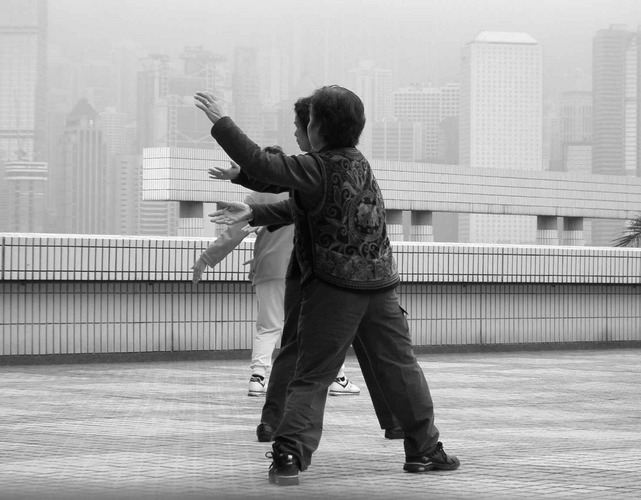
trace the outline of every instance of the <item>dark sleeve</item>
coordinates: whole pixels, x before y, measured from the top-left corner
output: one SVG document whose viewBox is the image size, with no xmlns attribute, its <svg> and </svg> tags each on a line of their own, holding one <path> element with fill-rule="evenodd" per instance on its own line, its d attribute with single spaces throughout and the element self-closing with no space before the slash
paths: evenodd
<svg viewBox="0 0 641 500">
<path fill-rule="evenodd" d="M 274 155 L 265 152 L 249 138 L 236 125 L 230 117 L 223 117 L 215 123 L 211 130 L 211 134 L 229 156 L 250 178 L 264 183 L 295 190 L 301 193 L 303 202 L 310 209 L 315 207 L 322 200 L 323 190 L 323 176 L 319 161 L 312 154 L 289 156 L 281 154 Z"/>
<path fill-rule="evenodd" d="M 242 169 L 239 174 L 236 178 L 231 181 L 233 184 L 237 184 L 244 187 L 256 192 L 265 193 L 273 193 L 277 194 L 288 191 L 289 189 L 278 186 L 258 181 L 256 179 L 249 177 Z"/>
<path fill-rule="evenodd" d="M 277 202 L 265 204 L 250 204 L 253 215 L 253 219 L 250 225 L 255 226 L 276 226 L 280 227 L 294 223 L 293 222 L 293 215 L 291 203 L 291 199 L 288 199 Z"/>
</svg>

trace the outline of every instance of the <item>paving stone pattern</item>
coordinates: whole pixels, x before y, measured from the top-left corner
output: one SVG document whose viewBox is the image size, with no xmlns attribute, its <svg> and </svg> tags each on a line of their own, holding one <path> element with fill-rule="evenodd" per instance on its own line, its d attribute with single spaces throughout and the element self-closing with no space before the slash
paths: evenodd
<svg viewBox="0 0 641 500">
<path fill-rule="evenodd" d="M 255 435 L 263 399 L 245 396 L 249 374 L 246 360 L 230 360 L 0 367 L 0 499 L 218 499 L 235 498 L 446 499 L 641 498 L 641 349 L 418 355 L 435 399 L 438 425 L 446 451 L 458 456 L 462 464 L 458 471 L 411 474 L 402 472 L 404 458 L 402 442 L 383 439 L 355 358 L 347 359 L 347 373 L 363 390 L 359 397 L 329 397 L 323 438 L 309 470 L 301 475 L 301 486 L 281 487 L 267 483 L 269 444 L 257 443 Z"/>
</svg>

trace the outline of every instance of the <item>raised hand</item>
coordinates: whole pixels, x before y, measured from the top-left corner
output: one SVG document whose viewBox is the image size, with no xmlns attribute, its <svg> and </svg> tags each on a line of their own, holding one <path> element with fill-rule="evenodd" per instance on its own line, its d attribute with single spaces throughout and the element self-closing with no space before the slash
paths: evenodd
<svg viewBox="0 0 641 500">
<path fill-rule="evenodd" d="M 211 92 L 205 91 L 198 91 L 194 96 L 196 108 L 202 109 L 213 124 L 214 124 L 221 118 L 228 115 L 224 110 L 221 100 L 216 98 Z"/>
<path fill-rule="evenodd" d="M 222 208 L 208 215 L 211 217 L 211 222 L 227 225 L 232 225 L 238 222 L 248 220 L 251 218 L 252 214 L 250 206 L 241 202 L 225 202 L 221 201 L 217 204 Z"/>
</svg>

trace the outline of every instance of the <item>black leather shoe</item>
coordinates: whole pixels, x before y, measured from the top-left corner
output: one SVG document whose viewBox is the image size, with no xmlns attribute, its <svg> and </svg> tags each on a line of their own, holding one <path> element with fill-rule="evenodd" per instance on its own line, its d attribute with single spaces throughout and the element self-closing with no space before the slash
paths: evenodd
<svg viewBox="0 0 641 500">
<path fill-rule="evenodd" d="M 266 453 L 266 457 L 270 458 L 273 460 L 271 465 L 270 465 L 268 477 L 270 483 L 274 483 L 281 486 L 299 485 L 299 473 L 300 469 L 298 460 L 293 455 L 280 452 L 277 447 L 277 444 L 273 444 L 273 450 L 275 451 Z"/>
<path fill-rule="evenodd" d="M 403 469 L 408 472 L 416 473 L 427 472 L 433 470 L 455 470 L 459 468 L 460 462 L 456 457 L 447 455 L 444 450 L 441 442 L 438 442 L 436 449 L 432 452 L 424 456 L 416 457 L 406 457 L 406 461 Z"/>
</svg>

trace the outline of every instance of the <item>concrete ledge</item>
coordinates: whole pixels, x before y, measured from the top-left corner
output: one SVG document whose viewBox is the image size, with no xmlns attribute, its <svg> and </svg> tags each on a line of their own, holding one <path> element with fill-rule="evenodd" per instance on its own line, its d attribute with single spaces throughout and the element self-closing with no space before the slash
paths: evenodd
<svg viewBox="0 0 641 500">
<path fill-rule="evenodd" d="M 50 365 L 73 364 L 150 362 L 218 360 L 249 360 L 251 356 L 251 350 L 247 349 L 215 351 L 146 352 L 142 353 L 110 353 L 88 354 L 22 355 L 14 355 L 0 356 L 0 366 L 21 365 Z M 641 341 L 613 341 L 611 342 L 569 342 L 547 343 L 509 344 L 453 345 L 414 346 L 414 351 L 417 355 L 425 354 L 504 352 L 556 351 L 561 350 L 596 350 L 629 348 L 634 349 L 641 349 Z M 354 356 L 353 349 L 349 349 L 348 356 Z"/>
</svg>

